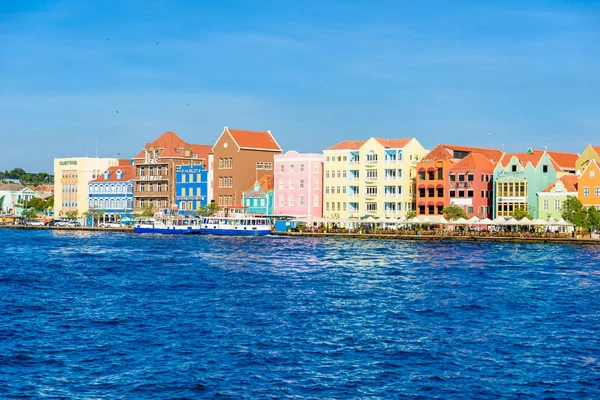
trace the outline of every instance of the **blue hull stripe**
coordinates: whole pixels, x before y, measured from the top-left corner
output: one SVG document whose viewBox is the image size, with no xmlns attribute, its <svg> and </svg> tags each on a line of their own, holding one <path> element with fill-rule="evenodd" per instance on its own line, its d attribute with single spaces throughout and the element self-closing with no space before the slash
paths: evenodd
<svg viewBox="0 0 600 400">
<path fill-rule="evenodd" d="M 243 236 L 262 236 L 270 234 L 272 232 L 269 230 L 248 230 L 228 229 L 206 228 L 201 228 L 200 231 L 201 234 L 218 235 Z"/>
</svg>

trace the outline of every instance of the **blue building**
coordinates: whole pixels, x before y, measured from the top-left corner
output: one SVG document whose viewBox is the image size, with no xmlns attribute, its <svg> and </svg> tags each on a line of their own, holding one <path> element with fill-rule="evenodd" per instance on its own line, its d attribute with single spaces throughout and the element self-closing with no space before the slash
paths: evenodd
<svg viewBox="0 0 600 400">
<path fill-rule="evenodd" d="M 98 224 L 110 223 L 129 222 L 133 213 L 133 199 L 134 193 L 133 175 L 134 171 L 133 166 L 128 165 L 111 166 L 88 184 L 88 209 L 102 210 L 104 213 L 99 219 Z M 94 224 L 90 217 L 88 220 L 88 225 Z"/>
<path fill-rule="evenodd" d="M 274 179 L 272 174 L 266 174 L 258 180 L 247 190 L 242 193 L 243 205 L 247 208 L 247 212 L 253 214 L 273 215 L 274 190 Z"/>
<path fill-rule="evenodd" d="M 191 214 L 201 207 L 207 205 L 208 183 L 208 171 L 200 164 L 195 166 L 183 166 L 177 167 L 176 174 L 176 203 L 180 214 Z"/>
</svg>

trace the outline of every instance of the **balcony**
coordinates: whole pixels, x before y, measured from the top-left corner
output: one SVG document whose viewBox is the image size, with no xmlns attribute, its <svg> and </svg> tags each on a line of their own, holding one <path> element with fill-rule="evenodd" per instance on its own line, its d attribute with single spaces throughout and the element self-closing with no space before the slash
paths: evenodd
<svg viewBox="0 0 600 400">
<path fill-rule="evenodd" d="M 139 181 L 165 181 L 169 180 L 169 176 L 167 175 L 136 175 L 134 179 L 134 180 Z"/>
<path fill-rule="evenodd" d="M 363 179 L 367 182 L 372 182 L 377 181 L 377 177 L 371 177 L 367 176 Z"/>
<path fill-rule="evenodd" d="M 393 198 L 400 197 L 400 195 L 396 193 L 384 193 L 384 197 L 389 198 Z"/>
<path fill-rule="evenodd" d="M 363 196 L 368 199 L 372 199 L 377 198 L 378 194 L 376 192 L 375 194 L 371 193 L 372 194 L 367 193 Z"/>
<path fill-rule="evenodd" d="M 401 179 L 396 176 L 386 176 L 385 175 L 384 180 L 396 180 Z"/>
<path fill-rule="evenodd" d="M 365 214 L 369 215 L 373 215 L 377 214 L 377 210 L 367 210 L 366 209 Z"/>
<path fill-rule="evenodd" d="M 395 164 L 399 163 L 398 160 L 394 159 L 385 159 L 384 162 L 386 164 Z"/>
<path fill-rule="evenodd" d="M 367 160 L 365 163 L 366 167 L 376 167 L 378 163 L 378 161 L 376 160 Z"/>
</svg>

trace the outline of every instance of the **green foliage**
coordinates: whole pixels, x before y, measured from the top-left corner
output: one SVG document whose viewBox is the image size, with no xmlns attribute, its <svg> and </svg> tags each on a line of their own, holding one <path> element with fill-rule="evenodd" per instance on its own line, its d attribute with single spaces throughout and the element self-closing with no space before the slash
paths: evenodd
<svg viewBox="0 0 600 400">
<path fill-rule="evenodd" d="M 588 226 L 593 229 L 598 230 L 600 230 L 600 211 L 599 211 L 594 207 L 589 207 L 587 211 L 587 218 Z"/>
<path fill-rule="evenodd" d="M 200 216 L 205 217 L 215 215 L 220 209 L 220 208 L 216 203 L 212 202 L 208 204 L 209 205 L 199 207 L 196 213 Z"/>
<path fill-rule="evenodd" d="M 5 198 L 5 196 L 1 196 L 3 197 L 0 197 L 0 210 L 2 209 L 4 200 Z"/>
<path fill-rule="evenodd" d="M 416 211 L 412 210 L 406 213 L 406 219 L 411 219 L 416 217 L 417 215 Z"/>
<path fill-rule="evenodd" d="M 582 204 L 580 200 L 575 196 L 567 196 L 567 199 L 563 202 L 562 218 L 566 221 L 571 223 L 577 227 L 584 228 L 588 228 L 588 212 L 584 209 Z"/>
<path fill-rule="evenodd" d="M 512 217 L 513 217 L 518 220 L 520 220 L 525 217 L 531 220 L 533 220 L 534 219 L 532 214 L 534 213 L 531 207 L 527 208 L 523 207 L 517 207 L 513 212 Z"/>
<path fill-rule="evenodd" d="M 152 207 L 153 206 L 147 205 L 143 207 L 141 212 L 139 215 L 143 217 L 153 217 L 154 215 L 154 211 Z"/>
<path fill-rule="evenodd" d="M 76 220 L 79 216 L 79 212 L 76 210 L 72 210 L 74 211 L 69 211 L 65 213 L 67 219 L 72 220 Z"/>
<path fill-rule="evenodd" d="M 96 226 L 97 225 L 100 218 L 104 215 L 105 211 L 100 209 L 90 208 L 89 210 L 83 213 L 83 217 L 87 219 L 88 218 L 92 217 L 92 226 Z"/>
<path fill-rule="evenodd" d="M 54 196 L 52 196 L 48 198 L 45 203 L 45 209 L 50 209 L 54 208 Z"/>
<path fill-rule="evenodd" d="M 31 208 L 24 210 L 21 215 L 23 219 L 29 220 L 37 218 L 38 213 L 35 209 Z"/>
<path fill-rule="evenodd" d="M 33 208 L 37 211 L 43 211 L 46 207 L 46 203 L 43 199 L 37 198 L 32 198 L 28 203 L 29 206 Z"/>
<path fill-rule="evenodd" d="M 452 204 L 452 205 L 444 207 L 442 211 L 444 215 L 444 218 L 449 221 L 456 220 L 460 218 L 465 218 L 465 220 L 467 216 L 463 208 Z"/>
<path fill-rule="evenodd" d="M 54 183 L 54 176 L 48 173 L 43 172 L 41 173 L 28 173 L 20 168 L 16 168 L 10 171 L 0 171 L 0 180 L 11 179 L 16 179 L 20 180 L 21 184 L 25 186 L 35 186 Z"/>
</svg>

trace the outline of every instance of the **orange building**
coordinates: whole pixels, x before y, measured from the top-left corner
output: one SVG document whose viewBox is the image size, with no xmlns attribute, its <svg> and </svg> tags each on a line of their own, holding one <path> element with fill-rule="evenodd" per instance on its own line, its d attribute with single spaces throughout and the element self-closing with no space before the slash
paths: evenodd
<svg viewBox="0 0 600 400">
<path fill-rule="evenodd" d="M 485 207 L 482 214 L 489 215 L 491 204 L 489 188 L 474 188 L 475 171 L 470 171 L 477 169 L 478 183 L 480 178 L 482 164 L 487 170 L 483 174 L 484 183 L 489 186 L 493 172 L 493 167 L 501 158 L 503 154 L 502 150 L 441 144 L 427 154 L 421 161 L 417 162 L 416 193 L 417 215 L 443 215 L 442 209 L 451 204 L 451 190 L 457 197 L 462 189 L 465 194 L 465 201 L 468 201 L 469 192 L 473 192 L 472 197 L 478 197 L 482 192 L 486 200 L 482 203 L 478 201 L 469 205 L 465 205 L 467 213 L 471 215 L 481 215 L 481 206 Z M 455 166 L 459 166 L 460 172 L 464 174 L 464 181 L 459 181 L 461 175 L 455 170 L 457 179 L 450 181 L 450 172 Z M 488 164 L 483 162 L 477 157 L 468 157 L 472 154 L 478 154 L 489 160 Z M 459 165 L 467 156 L 469 160 Z M 470 175 L 474 181 L 468 181 Z"/>
<path fill-rule="evenodd" d="M 578 196 L 584 207 L 595 207 L 600 210 L 600 167 L 595 159 L 591 159 L 583 166 L 583 171 L 579 177 Z"/>
</svg>

